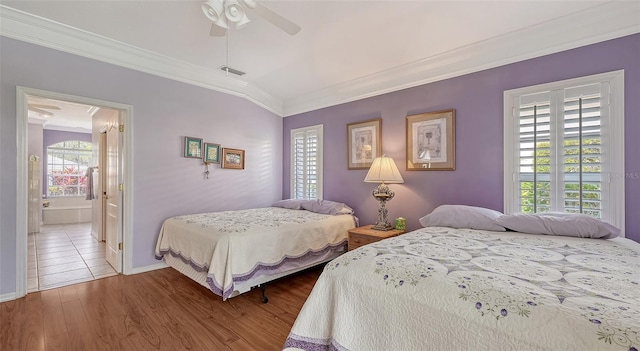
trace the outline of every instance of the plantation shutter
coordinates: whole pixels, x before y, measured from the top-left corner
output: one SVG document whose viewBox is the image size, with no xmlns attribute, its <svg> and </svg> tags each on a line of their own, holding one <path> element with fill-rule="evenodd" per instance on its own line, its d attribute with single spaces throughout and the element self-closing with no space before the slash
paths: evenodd
<svg viewBox="0 0 640 351">
<path fill-rule="evenodd" d="M 292 131 L 292 198 L 301 199 L 316 199 L 321 198 L 321 170 L 321 128 L 312 127 Z"/>
<path fill-rule="evenodd" d="M 547 212 L 551 211 L 551 170 L 552 166 L 551 157 L 551 93 L 544 92 L 520 97 L 518 118 L 519 126 L 519 177 L 520 211 L 526 213 Z"/>
<path fill-rule="evenodd" d="M 514 100 L 518 127 L 518 193 L 519 211 L 528 213 L 556 211 L 588 214 L 597 218 L 602 218 L 603 186 L 603 173 L 609 172 L 602 157 L 607 148 L 606 129 L 608 117 L 608 104 L 603 104 L 603 91 L 608 92 L 608 83 L 592 84 L 519 96 Z"/>
<path fill-rule="evenodd" d="M 563 124 L 562 123 L 564 141 L 562 147 L 563 204 L 565 212 L 584 213 L 597 218 L 602 218 L 602 212 L 603 164 L 602 160 L 603 150 L 603 113 L 606 118 L 606 109 L 602 107 L 603 100 L 601 90 L 608 87 L 604 84 L 593 84 L 585 86 L 564 89 Z"/>
</svg>

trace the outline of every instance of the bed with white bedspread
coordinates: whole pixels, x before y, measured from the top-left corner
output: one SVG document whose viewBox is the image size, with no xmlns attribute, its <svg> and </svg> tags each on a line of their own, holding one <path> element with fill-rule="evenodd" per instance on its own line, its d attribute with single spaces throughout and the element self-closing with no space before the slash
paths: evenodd
<svg viewBox="0 0 640 351">
<path fill-rule="evenodd" d="M 327 264 L 298 317 L 285 344 L 285 349 L 324 350 L 605 350 L 636 351 L 640 348 L 640 244 L 627 239 L 619 238 L 606 240 L 440 227 L 428 227 L 362 247 L 347 253 Z"/>
<path fill-rule="evenodd" d="M 355 227 L 355 218 L 351 215 L 331 215 L 302 210 L 296 210 L 274 207 L 233 211 L 228 211 L 178 216 L 165 220 L 158 239 L 155 254 L 157 259 L 163 259 L 171 266 L 225 299 L 247 291 L 254 286 L 332 259 L 345 252 L 348 230 Z"/>
</svg>

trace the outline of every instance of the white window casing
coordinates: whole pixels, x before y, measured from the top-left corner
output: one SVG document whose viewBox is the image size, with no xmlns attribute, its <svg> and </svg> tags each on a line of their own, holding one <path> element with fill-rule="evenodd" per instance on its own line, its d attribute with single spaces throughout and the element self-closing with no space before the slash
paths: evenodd
<svg viewBox="0 0 640 351">
<path fill-rule="evenodd" d="M 624 70 L 504 91 L 504 213 L 529 212 L 565 212 L 584 213 L 606 221 L 621 229 L 624 236 L 625 203 L 624 184 Z"/>
<path fill-rule="evenodd" d="M 290 197 L 296 199 L 323 199 L 323 125 L 312 126 L 301 128 L 291 130 L 291 160 Z"/>
</svg>

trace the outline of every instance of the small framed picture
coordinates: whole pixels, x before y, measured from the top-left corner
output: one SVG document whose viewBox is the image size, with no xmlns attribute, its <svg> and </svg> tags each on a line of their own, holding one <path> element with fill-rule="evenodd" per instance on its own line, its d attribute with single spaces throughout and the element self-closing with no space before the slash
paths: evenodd
<svg viewBox="0 0 640 351">
<path fill-rule="evenodd" d="M 222 159 L 222 168 L 233 169 L 244 169 L 245 157 L 245 150 L 228 148 L 223 148 Z"/>
<path fill-rule="evenodd" d="M 204 145 L 203 157 L 203 161 L 206 163 L 214 163 L 219 164 L 220 162 L 220 145 L 218 144 L 211 143 L 205 142 Z"/>
<path fill-rule="evenodd" d="M 184 136 L 184 157 L 195 158 L 202 158 L 202 145 L 203 139 L 199 138 Z"/>
<path fill-rule="evenodd" d="M 375 119 L 366 121 L 348 124 L 347 127 L 347 135 L 348 169 L 369 169 L 376 157 L 382 156 L 382 148 L 381 127 L 382 119 Z"/>
<path fill-rule="evenodd" d="M 407 124 L 406 129 L 407 161 L 406 170 L 455 170 L 455 110 L 449 110 L 426 113 L 406 117 Z"/>
</svg>

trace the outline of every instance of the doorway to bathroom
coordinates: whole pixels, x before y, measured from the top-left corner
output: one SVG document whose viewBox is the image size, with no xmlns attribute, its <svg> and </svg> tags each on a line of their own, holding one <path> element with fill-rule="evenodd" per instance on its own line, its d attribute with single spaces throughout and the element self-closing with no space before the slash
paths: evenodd
<svg viewBox="0 0 640 351">
<path fill-rule="evenodd" d="M 19 230 L 17 244 L 18 261 L 24 261 L 23 272 L 17 264 L 18 291 L 23 286 L 25 293 L 54 288 L 102 278 L 123 272 L 123 258 L 125 233 L 123 217 L 124 205 L 124 178 L 128 153 L 125 148 L 124 127 L 132 109 L 128 106 L 25 88 L 18 88 L 18 108 L 22 113 L 18 113 L 19 121 L 27 124 L 22 136 L 18 127 L 18 140 L 26 140 L 26 202 L 26 228 Z M 25 278 L 20 285 L 20 276 Z M 17 219 L 18 230 L 21 220 Z"/>
</svg>

